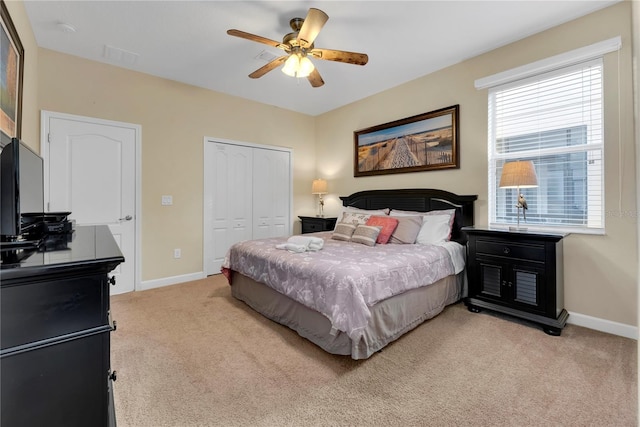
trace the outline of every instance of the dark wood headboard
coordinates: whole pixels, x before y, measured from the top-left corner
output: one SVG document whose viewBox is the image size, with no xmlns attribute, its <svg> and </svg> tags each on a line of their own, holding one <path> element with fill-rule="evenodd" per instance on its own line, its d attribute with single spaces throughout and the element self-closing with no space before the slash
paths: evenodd
<svg viewBox="0 0 640 427">
<path fill-rule="evenodd" d="M 340 197 L 344 205 L 364 209 L 382 209 L 386 208 L 402 210 L 425 212 L 435 210 L 456 209 L 456 216 L 452 231 L 452 240 L 465 244 L 467 238 L 460 229 L 465 226 L 472 226 L 474 222 L 474 203 L 478 195 L 457 195 L 447 191 L 435 189 L 398 189 L 396 190 L 371 190 L 358 192 L 350 195 Z"/>
</svg>

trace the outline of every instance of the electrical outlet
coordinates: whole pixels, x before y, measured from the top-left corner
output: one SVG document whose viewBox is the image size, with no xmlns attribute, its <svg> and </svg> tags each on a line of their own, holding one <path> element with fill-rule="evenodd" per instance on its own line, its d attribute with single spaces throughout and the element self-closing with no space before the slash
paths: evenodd
<svg viewBox="0 0 640 427">
<path fill-rule="evenodd" d="M 168 206 L 173 204 L 172 196 L 170 195 L 162 195 L 161 201 L 161 205 L 166 206 Z"/>
<path fill-rule="evenodd" d="M 181 258 L 181 249 L 177 248 L 175 249 L 174 250 L 174 258 L 177 259 Z"/>
</svg>

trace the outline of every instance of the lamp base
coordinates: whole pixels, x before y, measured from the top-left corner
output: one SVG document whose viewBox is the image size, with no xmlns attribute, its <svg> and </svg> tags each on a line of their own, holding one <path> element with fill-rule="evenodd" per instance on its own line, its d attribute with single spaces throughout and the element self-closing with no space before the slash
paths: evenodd
<svg viewBox="0 0 640 427">
<path fill-rule="evenodd" d="M 527 231 L 528 229 L 527 227 L 511 226 L 509 227 L 509 231 Z"/>
<path fill-rule="evenodd" d="M 320 218 L 324 218 L 324 214 L 317 214 L 316 217 Z"/>
</svg>

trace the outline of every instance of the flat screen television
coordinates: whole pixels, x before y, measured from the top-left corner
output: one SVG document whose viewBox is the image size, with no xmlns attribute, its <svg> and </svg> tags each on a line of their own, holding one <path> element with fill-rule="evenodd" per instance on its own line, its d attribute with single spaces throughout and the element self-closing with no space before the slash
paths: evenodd
<svg viewBox="0 0 640 427">
<path fill-rule="evenodd" d="M 33 240 L 34 230 L 41 226 L 44 214 L 43 167 L 43 159 L 17 138 L 12 138 L 10 142 L 3 147 L 0 153 L 0 242 L 3 248 L 11 247 L 22 244 L 28 245 Z"/>
</svg>

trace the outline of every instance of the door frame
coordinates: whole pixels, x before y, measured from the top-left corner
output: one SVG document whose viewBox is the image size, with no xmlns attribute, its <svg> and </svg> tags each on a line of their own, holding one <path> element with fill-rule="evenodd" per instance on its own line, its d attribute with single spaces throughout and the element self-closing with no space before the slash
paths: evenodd
<svg viewBox="0 0 640 427">
<path fill-rule="evenodd" d="M 114 126 L 131 129 L 135 134 L 135 194 L 134 208 L 135 212 L 133 221 L 135 229 L 134 242 L 135 247 L 134 274 L 134 291 L 139 290 L 141 282 L 141 212 L 142 214 L 141 202 L 141 125 L 129 123 L 63 113 L 41 110 L 41 126 L 40 149 L 40 155 L 43 159 L 44 185 L 44 194 L 45 200 L 49 200 L 49 166 L 48 162 L 49 152 L 48 138 L 49 130 L 49 119 L 55 118 L 82 122 L 100 125 Z"/>
<path fill-rule="evenodd" d="M 212 226 L 211 217 L 214 201 L 211 195 L 210 183 L 213 178 L 213 168 L 207 163 L 208 155 L 213 150 L 216 143 L 220 143 L 255 148 L 285 152 L 289 153 L 289 213 L 288 234 L 291 235 L 293 227 L 293 149 L 285 147 L 245 142 L 220 138 L 210 137 L 205 136 L 203 140 L 203 235 L 203 267 L 204 277 L 213 274 L 218 274 L 221 272 L 209 272 L 207 262 L 209 255 L 213 253 L 211 229 Z"/>
</svg>

